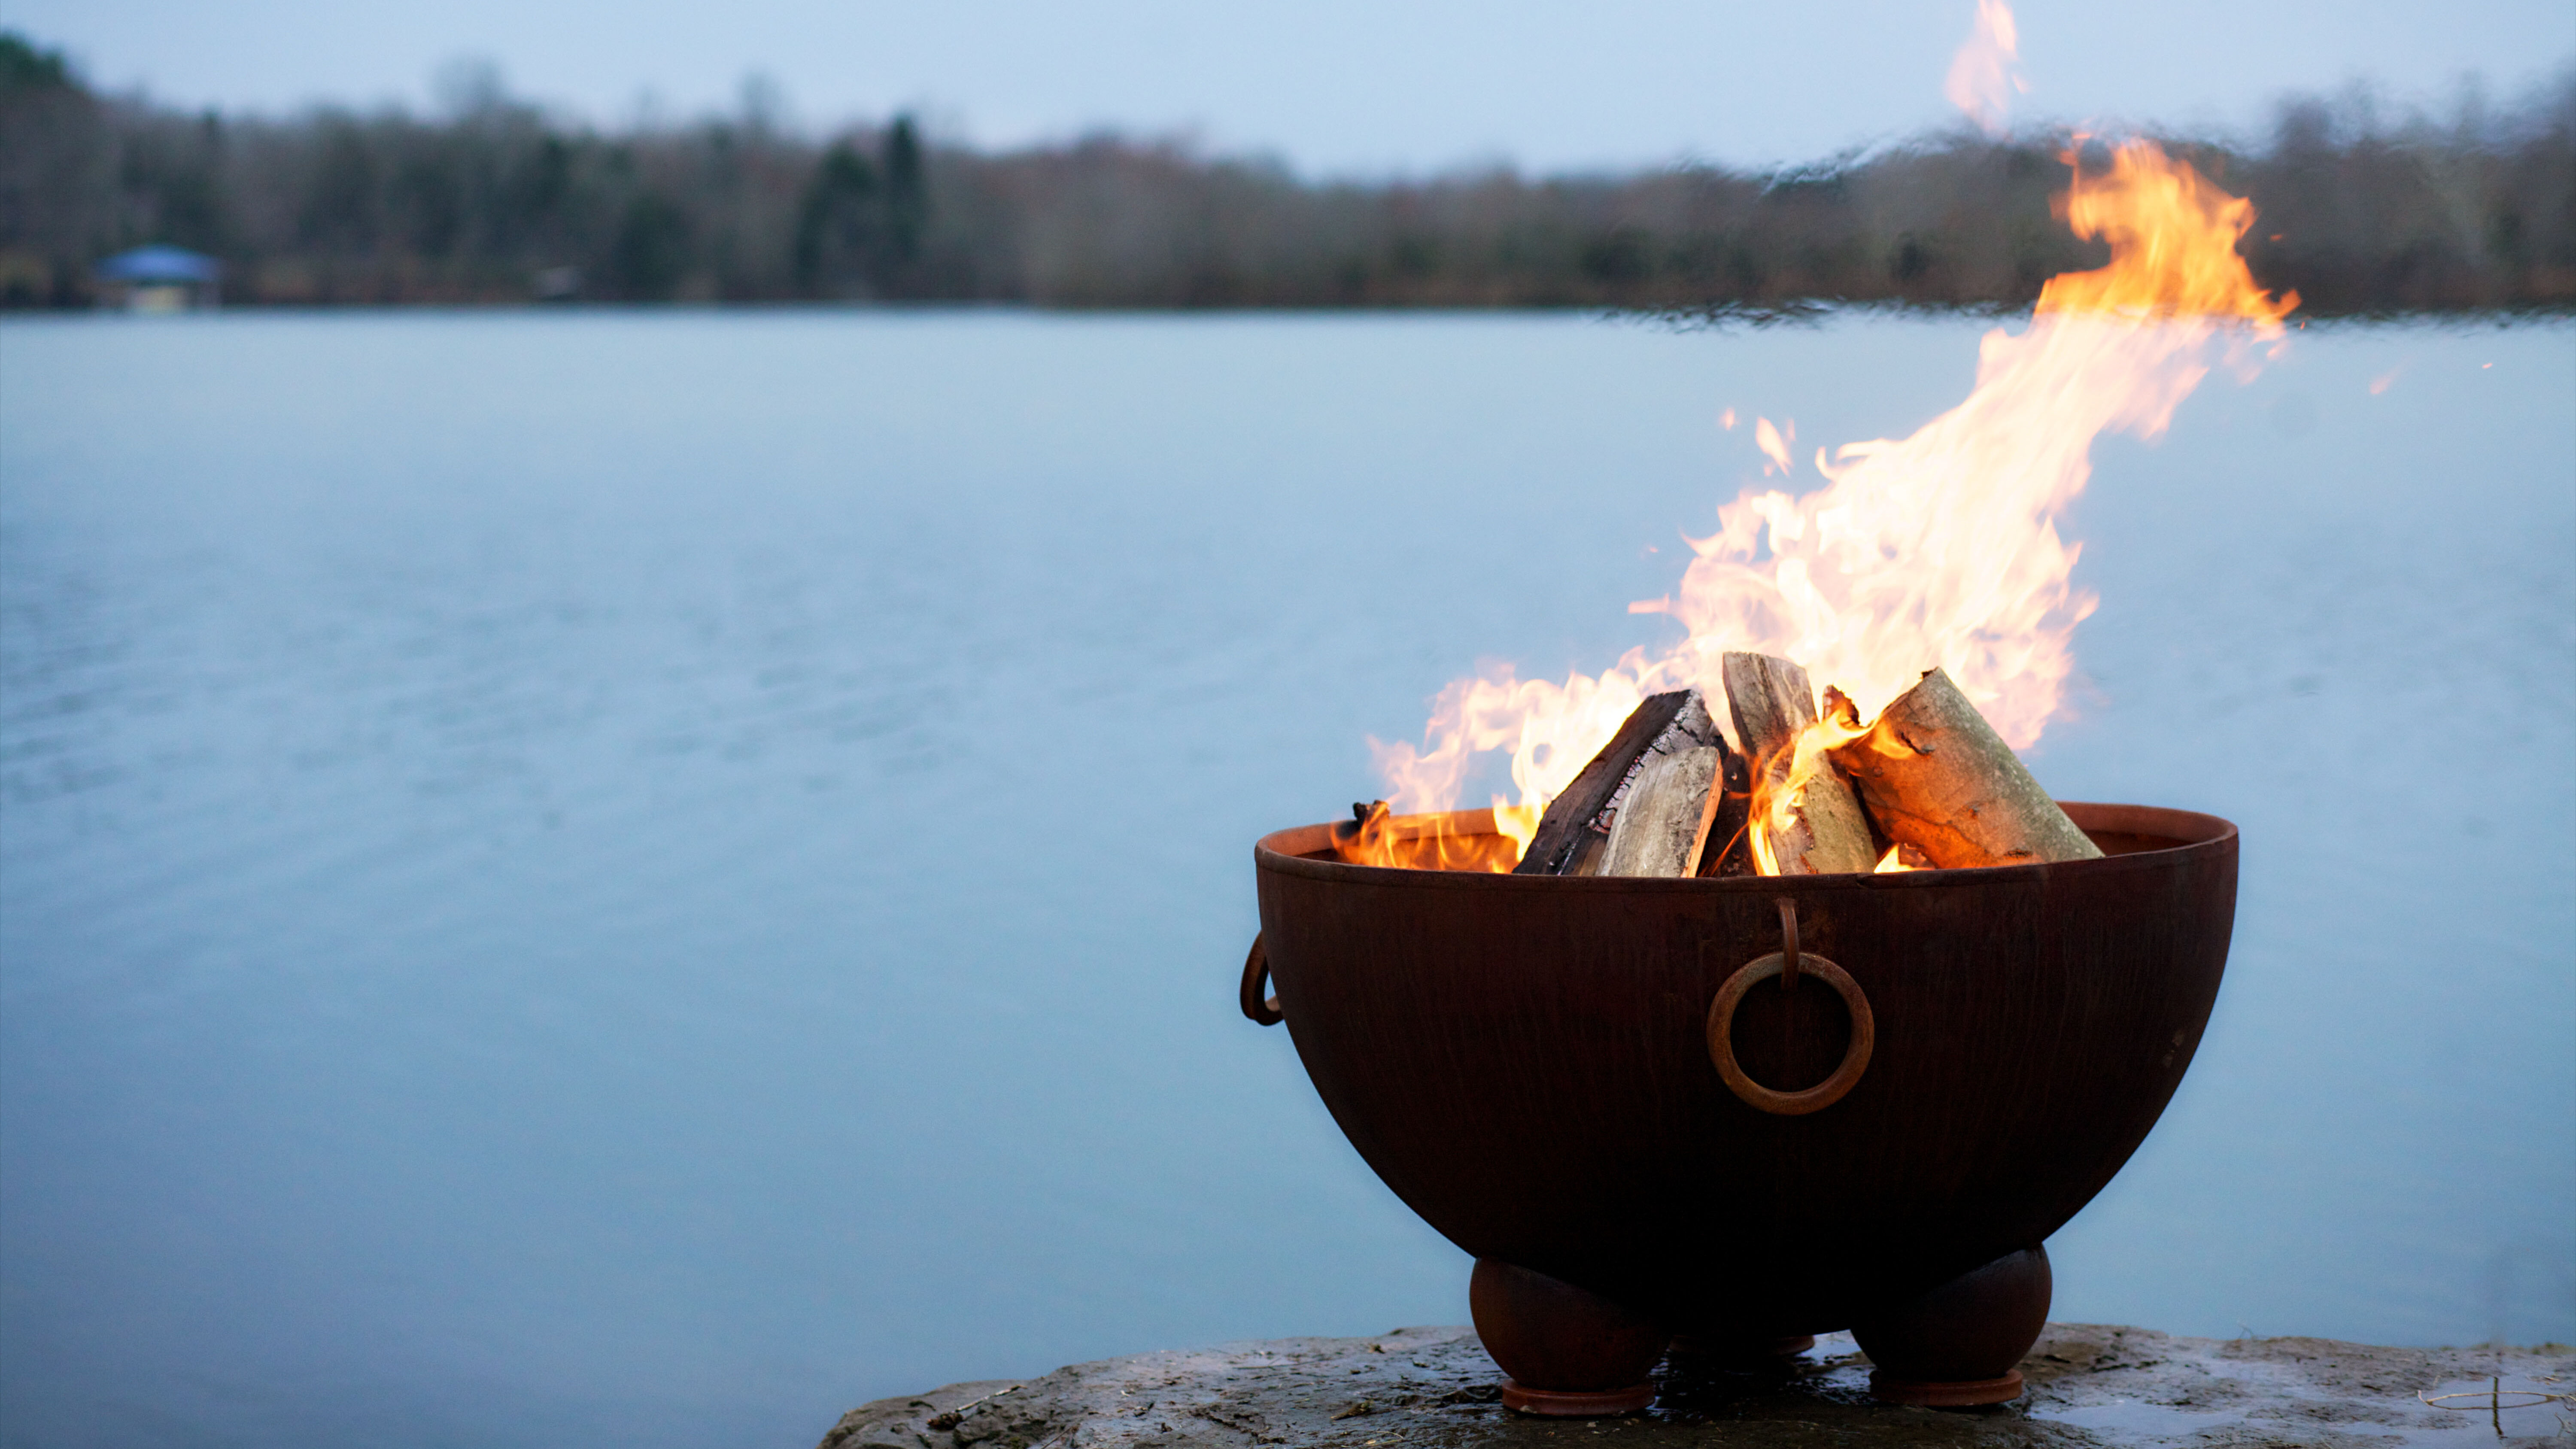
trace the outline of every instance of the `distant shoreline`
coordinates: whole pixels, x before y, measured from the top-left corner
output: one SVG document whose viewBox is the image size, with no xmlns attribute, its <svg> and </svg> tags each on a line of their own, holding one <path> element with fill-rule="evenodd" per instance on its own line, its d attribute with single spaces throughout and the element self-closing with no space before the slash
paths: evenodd
<svg viewBox="0 0 2576 1449">
<path fill-rule="evenodd" d="M 1790 308 L 1623 308 L 1566 304 L 1418 305 L 1060 305 L 988 300 L 822 300 L 789 298 L 742 301 L 658 302 L 596 301 L 553 303 L 524 300 L 384 302 L 233 302 L 186 312 L 191 319 L 392 316 L 616 318 L 776 316 L 910 318 L 1018 317 L 1056 319 L 1220 320 L 1225 319 L 1574 318 L 1685 331 L 1755 331 L 1773 328 L 1820 328 L 1871 319 L 1976 322 L 2008 326 L 2029 320 L 2029 306 L 2001 303 L 1923 304 L 1821 301 Z M 2576 322 L 2576 302 L 2435 309 L 2312 312 L 2303 306 L 2287 321 L 2291 329 L 2403 326 L 2504 328 Z M 102 306 L 0 308 L 0 326 L 50 319 L 126 320 L 124 309 Z"/>
<path fill-rule="evenodd" d="M 814 139 L 748 114 L 603 133 L 496 92 L 439 117 L 324 107 L 286 118 L 199 113 L 93 91 L 59 54 L 0 33 L 0 306 L 66 309 L 131 302 L 136 286 L 102 264 L 138 246 L 178 249 L 222 306 L 487 306 L 540 302 L 718 304 L 851 301 L 1023 305 L 1058 311 L 1609 309 L 1754 321 L 1819 305 L 2026 308 L 2049 276 L 2103 265 L 2108 248 L 2076 238 L 2052 210 L 2069 183 L 2065 136 L 1946 132 L 1803 166 L 1744 171 L 1695 163 L 1611 173 L 1527 175 L 1508 167 L 1371 183 L 1300 178 L 1277 164 L 1113 135 L 1024 150 L 984 151 L 926 134 L 907 116 Z M 2289 97 L 2260 146 L 2162 136 L 2161 143 L 2257 212 L 2240 248 L 2260 286 L 2299 293 L 2304 317 L 2576 308 L 2576 70 L 2512 110 L 2390 118 L 2351 103 Z M 2088 168 L 2106 155 L 2097 137 L 2084 143 Z"/>
</svg>

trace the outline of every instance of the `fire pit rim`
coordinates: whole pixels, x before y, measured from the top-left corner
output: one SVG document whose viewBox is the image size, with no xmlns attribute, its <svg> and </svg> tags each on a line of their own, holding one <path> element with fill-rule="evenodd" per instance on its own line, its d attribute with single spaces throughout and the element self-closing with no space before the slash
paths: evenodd
<svg viewBox="0 0 2576 1449">
<path fill-rule="evenodd" d="M 1515 889 L 1553 891 L 1756 893 L 1793 889 L 1920 889 L 1948 887 L 1971 881 L 1996 883 L 2044 880 L 2057 873 L 2109 874 L 2154 868 L 2174 853 L 2232 848 L 2240 834 L 2235 824 L 2218 816 L 2175 808 L 2104 802 L 2060 801 L 2081 829 L 2173 839 L 2175 844 L 2078 861 L 1954 869 L 1730 878 L 1568 877 L 1362 865 L 1306 853 L 1328 847 L 1333 827 L 1329 822 L 1290 827 L 1260 836 L 1255 844 L 1256 868 L 1316 879 L 1424 889 Z M 1488 810 L 1442 812 L 1409 818 L 1429 819 L 1489 816 Z"/>
</svg>

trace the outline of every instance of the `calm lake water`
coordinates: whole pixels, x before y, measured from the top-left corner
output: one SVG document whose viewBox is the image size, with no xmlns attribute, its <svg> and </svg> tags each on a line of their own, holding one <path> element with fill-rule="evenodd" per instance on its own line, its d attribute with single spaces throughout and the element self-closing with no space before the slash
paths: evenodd
<svg viewBox="0 0 2576 1449">
<path fill-rule="evenodd" d="M 1794 418 L 1806 446 L 1907 432 L 1967 393 L 1978 324 L 1888 319 L 1697 335 L 1568 317 L 1134 318 L 686 312 L 83 319 L 0 325 L 0 1415 L 8 1445 L 804 1445 L 864 1398 L 1153 1347 L 1464 1320 L 1467 1262 L 1378 1186 L 1315 1101 L 1284 1033 L 1247 1025 L 1232 999 L 1254 918 L 1250 841 L 1374 793 L 1365 738 L 1418 732 L 1428 696 L 1485 657 L 1561 678 L 1673 626 L 1623 606 L 1659 594 L 1760 459 L 1719 410 Z M 2110 438 L 2072 528 L 2101 611 L 2078 631 L 2082 710 L 2029 756 L 2057 794 L 2213 810 L 2245 829 L 2237 943 L 2212 1030 L 2163 1124 L 2108 1192 L 2054 1240 L 2058 1318 L 2416 1343 L 2576 1336 L 2576 327 L 2311 329 L 2249 384 L 2214 372 L 2158 445 Z"/>
</svg>

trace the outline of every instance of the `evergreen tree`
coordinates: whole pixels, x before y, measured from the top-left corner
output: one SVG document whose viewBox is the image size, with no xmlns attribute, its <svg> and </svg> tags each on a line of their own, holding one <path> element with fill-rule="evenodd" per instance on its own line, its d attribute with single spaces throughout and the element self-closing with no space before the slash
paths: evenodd
<svg viewBox="0 0 2576 1449">
<path fill-rule="evenodd" d="M 878 241 L 879 182 L 874 168 L 846 140 L 834 143 L 820 160 L 800 202 L 793 246 L 794 269 L 799 289 L 809 295 L 829 295 L 845 290 L 852 280 L 866 279 Z"/>
<path fill-rule="evenodd" d="M 18 92 L 68 88 L 74 85 L 67 61 L 60 50 L 41 50 L 22 35 L 12 31 L 0 31 L 0 97 Z"/>
<path fill-rule="evenodd" d="M 896 268 L 907 269 L 918 257 L 929 208 L 923 154 L 915 123 L 909 115 L 898 115 L 890 127 L 884 145 L 886 243 L 890 259 Z"/>
</svg>

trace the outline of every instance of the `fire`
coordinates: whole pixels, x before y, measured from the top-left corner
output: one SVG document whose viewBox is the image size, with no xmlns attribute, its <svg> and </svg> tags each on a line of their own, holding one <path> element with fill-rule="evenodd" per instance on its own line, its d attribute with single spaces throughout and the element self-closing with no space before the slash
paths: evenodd
<svg viewBox="0 0 2576 1449">
<path fill-rule="evenodd" d="M 1337 858 L 1351 863 L 1418 869 L 1497 873 L 1508 873 L 1525 849 L 1538 821 L 1535 812 L 1527 813 L 1525 822 L 1514 818 L 1524 814 L 1511 808 L 1396 817 L 1384 800 L 1354 808 L 1354 819 L 1334 826 L 1332 847 Z"/>
<path fill-rule="evenodd" d="M 1598 678 L 1573 673 L 1562 688 L 1543 681 L 1517 681 L 1507 668 L 1487 677 L 1454 681 L 1436 699 L 1423 750 L 1409 743 L 1370 743 L 1378 767 L 1391 786 L 1389 800 L 1398 812 L 1444 811 L 1456 800 L 1475 754 L 1507 748 L 1513 782 L 1521 797 L 1517 807 L 1494 796 L 1495 823 L 1514 840 L 1514 861 L 1527 844 L 1548 801 L 1561 792 L 1648 693 L 1642 682 L 1658 677 L 1640 650 L 1634 650 Z"/>
<path fill-rule="evenodd" d="M 1763 471 L 1767 477 L 1775 467 L 1781 475 L 1786 476 L 1794 472 L 1794 464 L 1788 446 L 1795 436 L 1794 420 L 1787 425 L 1785 436 L 1768 418 L 1758 418 L 1756 434 L 1757 445 L 1768 461 Z"/>
<path fill-rule="evenodd" d="M 1955 55 L 1945 83 L 1945 95 L 1987 133 L 1998 136 L 2005 133 L 2004 117 L 2014 92 L 2027 92 L 2028 84 L 2018 70 L 2017 26 L 2011 10 L 1999 0 L 1979 0 L 1976 29 Z"/>
<path fill-rule="evenodd" d="M 2113 251 L 2111 264 L 2097 271 L 2059 275 L 2045 283 L 2035 311 L 2042 317 L 2055 313 L 2107 313 L 2137 320 L 2171 318 L 2231 318 L 2255 322 L 2265 335 L 2279 335 L 2281 321 L 2298 303 L 2294 291 L 2276 299 L 2258 288 L 2234 247 L 2256 219 L 2251 202 L 2226 193 L 2151 142 L 2132 140 L 2115 148 L 2109 173 L 2088 181 L 2072 151 L 2061 158 L 2076 168 L 2072 188 L 2052 209 L 2080 237 L 2106 239 Z M 2181 386 L 2185 394 L 2207 369 L 2201 368 Z"/>
<path fill-rule="evenodd" d="M 1846 698 L 1834 686 L 1826 686 L 1824 715 L 1781 751 L 1774 758 L 1756 763 L 1750 810 L 1749 843 L 1759 874 L 1781 875 L 1771 837 L 1792 831 L 1810 783 L 1832 766 L 1825 752 L 1865 732 Z"/>
<path fill-rule="evenodd" d="M 2235 247 L 2254 211 L 2148 141 L 2116 146 L 2107 170 L 2088 177 L 2077 154 L 2059 213 L 2077 235 L 2109 243 L 2109 266 L 2049 280 L 2023 331 L 1992 330 L 1981 340 L 1976 387 L 1965 401 L 1905 439 L 1856 442 L 1813 456 L 1826 485 L 1803 495 L 1749 489 L 1719 510 L 1716 532 L 1689 542 L 1695 554 L 1673 595 L 1629 605 L 1632 613 L 1668 613 L 1687 636 L 1654 656 L 1636 649 L 1595 677 L 1572 673 L 1562 685 L 1516 679 L 1508 668 L 1452 683 L 1437 699 L 1422 745 L 1371 743 L 1397 811 L 1447 810 L 1478 753 L 1508 749 L 1520 810 L 1532 823 L 1648 693 L 1699 684 L 1723 719 L 1720 654 L 1741 649 L 1791 658 L 1850 698 L 1796 743 L 1794 759 L 1756 762 L 1755 851 L 1770 871 L 1762 824 L 1795 805 L 1829 749 L 1930 667 L 1943 667 L 2013 748 L 2028 748 L 2060 709 L 2072 665 L 2071 634 L 2098 601 L 2069 581 L 2081 547 L 2060 537 L 2056 521 L 2088 481 L 2091 442 L 2107 430 L 2156 438 L 2207 372 L 2219 336 L 2277 338 L 2296 294 L 2274 298 L 2257 287 Z M 1789 431 L 1762 419 L 1755 431 L 1769 471 L 1790 472 Z"/>
</svg>

